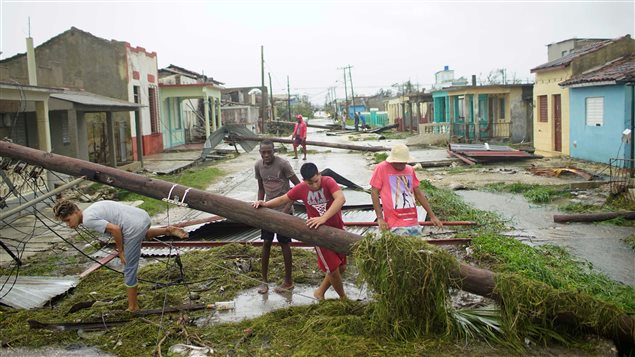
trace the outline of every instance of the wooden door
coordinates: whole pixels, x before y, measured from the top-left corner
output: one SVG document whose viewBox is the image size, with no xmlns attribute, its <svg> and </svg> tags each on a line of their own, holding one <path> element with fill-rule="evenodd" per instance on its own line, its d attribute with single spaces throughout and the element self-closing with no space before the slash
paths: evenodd
<svg viewBox="0 0 635 357">
<path fill-rule="evenodd" d="M 554 134 L 554 151 L 562 152 L 562 132 L 561 109 L 561 95 L 553 95 L 553 118 L 554 126 L 553 130 Z"/>
</svg>

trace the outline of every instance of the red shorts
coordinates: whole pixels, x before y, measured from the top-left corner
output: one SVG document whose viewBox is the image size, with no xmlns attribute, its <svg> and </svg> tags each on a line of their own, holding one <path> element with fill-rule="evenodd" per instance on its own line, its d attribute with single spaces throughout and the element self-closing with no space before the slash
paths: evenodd
<svg viewBox="0 0 635 357">
<path fill-rule="evenodd" d="M 317 259 L 319 268 L 323 271 L 327 273 L 334 271 L 340 267 L 346 265 L 346 257 L 344 254 L 340 254 L 325 248 L 319 247 L 315 247 L 317 255 Z"/>
</svg>

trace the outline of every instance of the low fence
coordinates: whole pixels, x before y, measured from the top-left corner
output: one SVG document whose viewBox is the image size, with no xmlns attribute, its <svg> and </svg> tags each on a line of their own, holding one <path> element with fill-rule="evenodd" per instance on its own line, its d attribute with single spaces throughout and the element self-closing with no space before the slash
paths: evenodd
<svg viewBox="0 0 635 357">
<path fill-rule="evenodd" d="M 511 122 L 505 122 L 487 123 L 479 123 L 478 128 L 479 132 L 477 137 L 475 131 L 476 127 L 474 123 L 468 123 L 462 122 L 456 123 L 456 122 L 452 124 L 452 135 L 455 136 L 462 137 L 468 140 L 473 140 L 506 139 L 511 138 Z"/>
<path fill-rule="evenodd" d="M 442 122 L 443 123 L 435 123 L 419 124 L 420 135 L 421 134 L 448 134 L 449 136 L 450 130 L 450 123 L 446 123 Z"/>
<path fill-rule="evenodd" d="M 612 195 L 622 195 L 627 199 L 631 201 L 635 201 L 635 160 L 631 159 L 618 159 L 614 158 L 609 160 L 610 178 L 610 191 Z"/>
</svg>

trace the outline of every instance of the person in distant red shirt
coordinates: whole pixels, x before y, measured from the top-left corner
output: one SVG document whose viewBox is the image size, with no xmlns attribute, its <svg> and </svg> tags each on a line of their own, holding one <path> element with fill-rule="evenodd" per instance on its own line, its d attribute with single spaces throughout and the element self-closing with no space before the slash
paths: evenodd
<svg viewBox="0 0 635 357">
<path fill-rule="evenodd" d="M 314 163 L 304 163 L 301 168 L 302 182 L 294 187 L 284 195 L 267 201 L 260 200 L 253 203 L 253 208 L 263 207 L 274 208 L 298 200 L 302 200 L 306 208 L 308 219 L 306 225 L 316 230 L 321 224 L 344 230 L 344 226 L 341 211 L 346 199 L 339 186 L 333 178 L 321 175 Z M 323 299 L 328 288 L 332 286 L 342 300 L 347 298 L 343 288 L 342 276 L 346 266 L 346 256 L 322 247 L 315 246 L 319 268 L 327 274 L 321 284 L 314 292 L 314 297 L 319 300 Z"/>
<path fill-rule="evenodd" d="M 306 144 L 307 128 L 307 124 L 303 120 L 302 115 L 298 114 L 296 117 L 297 122 L 295 125 L 291 139 L 293 140 L 294 155 L 293 159 L 298 159 L 297 150 L 298 145 L 302 145 L 304 156 L 303 160 L 306 160 Z"/>
</svg>

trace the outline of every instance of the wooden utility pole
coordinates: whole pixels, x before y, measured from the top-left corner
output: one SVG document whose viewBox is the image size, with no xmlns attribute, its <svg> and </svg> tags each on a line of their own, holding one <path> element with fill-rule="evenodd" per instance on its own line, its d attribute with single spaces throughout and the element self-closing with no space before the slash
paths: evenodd
<svg viewBox="0 0 635 357">
<path fill-rule="evenodd" d="M 385 147 L 381 146 L 370 146 L 336 143 L 325 142 L 311 141 L 307 140 L 306 142 L 307 146 L 315 146 L 336 148 L 350 150 L 355 150 L 369 152 L 375 152 L 390 151 L 390 148 Z M 292 144 L 294 140 L 285 138 L 258 137 L 254 136 L 253 137 L 249 137 L 237 135 L 231 135 L 228 137 L 230 141 L 249 141 L 258 142 L 266 140 L 270 140 L 273 142 Z"/>
<path fill-rule="evenodd" d="M 338 69 L 342 69 L 344 74 L 344 78 L 345 96 L 345 105 L 346 115 L 348 118 L 349 112 L 349 108 L 347 92 L 347 82 L 346 71 L 346 67 L 342 68 L 338 68 Z"/>
<path fill-rule="evenodd" d="M 349 78 L 351 86 L 352 103 L 354 111 L 355 111 L 355 104 L 354 91 L 352 77 L 351 70 L 352 66 L 349 65 L 345 68 L 348 68 L 349 74 Z"/>
<path fill-rule="evenodd" d="M 267 115 L 266 105 L 268 97 L 266 94 L 266 89 L 264 73 L 264 46 L 261 45 L 261 97 L 260 120 L 260 132 L 263 133 L 264 131 L 264 123 L 266 119 Z"/>
<path fill-rule="evenodd" d="M 271 119 L 274 120 L 275 118 L 275 107 L 273 97 L 273 92 L 272 85 L 271 76 L 270 72 L 268 72 L 269 82 L 269 92 L 271 108 Z"/>
<path fill-rule="evenodd" d="M 288 111 L 288 121 L 290 122 L 292 121 L 291 117 L 290 104 L 291 101 L 290 96 L 290 91 L 289 76 L 287 76 L 287 87 L 288 97 L 287 101 L 288 107 L 287 105 Z"/>
<path fill-rule="evenodd" d="M 323 225 L 316 229 L 308 228 L 305 220 L 268 208 L 254 209 L 250 203 L 164 181 L 77 159 L 38 150 L 7 142 L 0 141 L 0 156 L 23 161 L 54 171 L 77 177 L 81 177 L 158 199 L 166 199 L 170 202 L 179 202 L 187 205 L 191 208 L 219 215 L 228 219 L 291 237 L 309 244 L 316 245 L 349 255 L 353 246 L 362 236 L 339 229 Z M 496 276 L 494 272 L 459 263 L 457 268 L 450 271 L 450 278 L 458 282 L 462 290 L 501 301 L 501 297 L 496 291 Z M 611 327 L 598 327 L 593 331 L 599 335 L 615 340 L 618 349 L 627 354 L 635 351 L 635 320 L 624 313 L 613 322 Z M 555 309 L 549 318 L 560 324 L 577 326 L 586 318 L 569 311 Z M 537 305 L 537 309 L 545 307 Z"/>
</svg>

